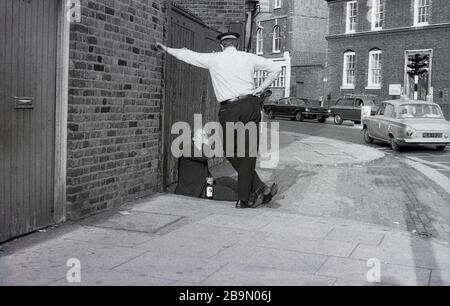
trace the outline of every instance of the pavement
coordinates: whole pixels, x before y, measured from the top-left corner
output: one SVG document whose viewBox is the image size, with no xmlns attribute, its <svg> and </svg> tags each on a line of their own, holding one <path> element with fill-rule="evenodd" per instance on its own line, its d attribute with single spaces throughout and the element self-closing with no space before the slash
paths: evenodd
<svg viewBox="0 0 450 306">
<path fill-rule="evenodd" d="M 271 204 L 257 209 L 236 210 L 233 203 L 195 199 L 166 194 L 159 194 L 77 222 L 70 222 L 0 245 L 0 285 L 235 285 L 450 285 L 449 238 L 450 226 L 449 193 L 425 174 L 401 160 L 375 148 L 342 141 L 282 131 L 280 142 L 280 162 L 275 169 L 257 169 L 263 179 L 279 182 L 280 192 Z M 73 259 L 81 265 L 81 283 L 68 283 L 67 274 L 71 275 Z M 213 169 L 214 175 L 236 175 L 227 162 Z"/>
</svg>

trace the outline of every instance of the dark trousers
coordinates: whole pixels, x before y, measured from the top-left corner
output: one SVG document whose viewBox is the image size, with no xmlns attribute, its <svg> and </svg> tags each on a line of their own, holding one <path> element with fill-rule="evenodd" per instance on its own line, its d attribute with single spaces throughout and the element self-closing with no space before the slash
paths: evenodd
<svg viewBox="0 0 450 306">
<path fill-rule="evenodd" d="M 238 201 L 238 184 L 236 180 L 230 177 L 221 177 L 215 179 L 214 188 L 214 193 L 213 200 L 220 201 Z M 206 198 L 206 189 L 205 187 L 202 193 L 201 198 Z"/>
<path fill-rule="evenodd" d="M 219 113 L 219 120 L 223 130 L 223 142 L 225 155 L 229 150 L 235 154 L 231 157 L 226 155 L 227 159 L 238 173 L 238 196 L 239 200 L 246 201 L 250 200 L 250 194 L 265 186 L 255 171 L 257 157 L 249 153 L 257 151 L 257 146 L 259 142 L 259 124 L 261 120 L 261 110 L 259 100 L 259 98 L 253 97 L 249 97 L 238 101 L 228 103 L 221 106 Z M 248 135 L 244 135 L 234 132 L 234 148 L 230 150 L 226 148 L 227 122 L 236 123 L 241 122 L 245 125 L 250 122 L 255 122 L 257 129 L 257 141 L 252 143 L 256 144 L 256 148 L 251 148 Z M 245 153 L 244 157 L 238 157 L 237 153 L 238 153 L 237 147 L 240 142 L 238 138 L 245 137 Z"/>
</svg>

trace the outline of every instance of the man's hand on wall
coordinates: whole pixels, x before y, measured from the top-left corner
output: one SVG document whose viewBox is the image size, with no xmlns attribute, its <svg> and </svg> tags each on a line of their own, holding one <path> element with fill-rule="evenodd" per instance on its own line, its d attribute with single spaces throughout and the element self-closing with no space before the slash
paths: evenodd
<svg viewBox="0 0 450 306">
<path fill-rule="evenodd" d="M 167 51 L 167 47 L 161 43 L 157 42 L 156 45 L 156 47 L 157 51 L 161 52 L 165 52 Z"/>
</svg>

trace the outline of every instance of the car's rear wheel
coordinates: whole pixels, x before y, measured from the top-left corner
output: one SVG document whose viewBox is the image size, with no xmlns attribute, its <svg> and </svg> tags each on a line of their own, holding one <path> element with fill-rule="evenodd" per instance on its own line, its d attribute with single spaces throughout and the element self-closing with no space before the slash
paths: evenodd
<svg viewBox="0 0 450 306">
<path fill-rule="evenodd" d="M 361 121 L 354 121 L 355 126 L 356 125 L 360 125 L 361 123 Z"/>
<path fill-rule="evenodd" d="M 302 122 L 304 119 L 303 114 L 299 112 L 297 112 L 295 118 L 296 121 L 298 121 Z"/>
<path fill-rule="evenodd" d="M 334 118 L 334 123 L 337 125 L 341 125 L 343 124 L 343 120 L 341 116 L 339 115 L 335 115 Z"/>
<path fill-rule="evenodd" d="M 400 147 L 396 139 L 394 138 L 396 137 L 391 136 L 390 141 L 390 145 L 392 150 L 397 152 L 400 151 Z"/>
<path fill-rule="evenodd" d="M 363 131 L 363 137 L 366 144 L 372 144 L 374 140 L 370 135 L 368 130 L 366 127 Z"/>
<path fill-rule="evenodd" d="M 274 114 L 272 110 L 270 111 L 269 111 L 268 115 L 269 119 L 274 119 Z"/>
<path fill-rule="evenodd" d="M 438 151 L 444 151 L 446 147 L 447 146 L 443 145 L 441 146 L 437 146 L 436 149 Z"/>
<path fill-rule="evenodd" d="M 327 117 L 325 116 L 322 116 L 318 117 L 319 124 L 320 123 L 325 123 L 327 119 Z"/>
</svg>

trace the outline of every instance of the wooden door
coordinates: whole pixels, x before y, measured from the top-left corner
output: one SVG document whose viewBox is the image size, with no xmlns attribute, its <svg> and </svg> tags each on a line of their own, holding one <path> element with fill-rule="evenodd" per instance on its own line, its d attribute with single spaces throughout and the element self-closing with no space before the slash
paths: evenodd
<svg viewBox="0 0 450 306">
<path fill-rule="evenodd" d="M 46 226 L 53 223 L 54 195 L 55 138 L 55 117 L 58 14 L 58 0 L 0 0 L 0 242 Z"/>
</svg>

